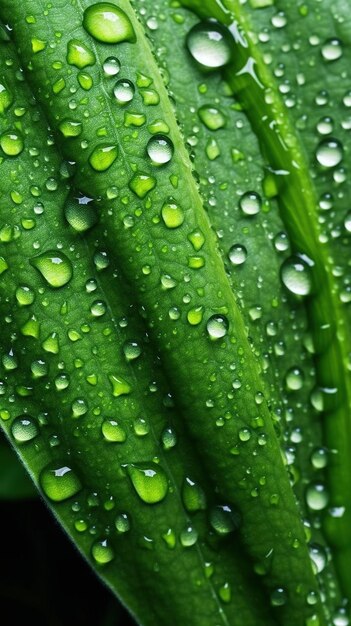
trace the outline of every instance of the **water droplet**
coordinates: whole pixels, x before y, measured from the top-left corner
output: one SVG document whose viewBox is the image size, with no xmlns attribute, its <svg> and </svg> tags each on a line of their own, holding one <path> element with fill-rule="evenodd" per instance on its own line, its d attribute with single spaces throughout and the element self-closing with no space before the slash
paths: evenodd
<svg viewBox="0 0 351 626">
<path fill-rule="evenodd" d="M 34 302 L 35 296 L 34 292 L 31 288 L 27 286 L 21 285 L 16 290 L 15 294 L 17 301 L 20 306 L 26 306 L 30 305 Z"/>
<path fill-rule="evenodd" d="M 97 40 L 103 43 L 109 43 L 113 44 L 126 41 L 135 42 L 136 39 L 134 29 L 128 15 L 121 9 L 114 4 L 107 2 L 99 2 L 88 7 L 84 12 L 83 25 L 87 32 Z"/>
<path fill-rule="evenodd" d="M 183 547 L 190 547 L 194 545 L 197 541 L 198 537 L 198 533 L 195 528 L 191 527 L 193 526 L 189 526 L 180 532 L 180 541 Z"/>
<path fill-rule="evenodd" d="M 116 517 L 115 522 L 115 526 L 118 533 L 122 534 L 127 532 L 130 530 L 131 524 L 130 519 L 127 513 L 119 513 Z"/>
<path fill-rule="evenodd" d="M 329 168 L 337 166 L 342 160 L 343 156 L 343 149 L 341 143 L 336 139 L 330 138 L 322 140 L 317 148 L 316 153 L 316 157 L 318 162 L 323 166 Z"/>
<path fill-rule="evenodd" d="M 319 447 L 315 449 L 314 449 L 311 455 L 311 462 L 314 468 L 317 469 L 322 469 L 326 467 L 328 463 L 328 451 L 325 449 L 327 448 Z"/>
<path fill-rule="evenodd" d="M 318 511 L 322 510 L 327 506 L 329 499 L 329 495 L 324 484 L 318 482 L 314 482 L 309 485 L 306 490 L 306 501 L 310 509 L 314 511 Z"/>
<path fill-rule="evenodd" d="M 68 119 L 64 119 L 59 125 L 59 129 L 65 138 L 69 138 L 76 137 L 80 135 L 82 131 L 82 123 L 80 122 Z"/>
<path fill-rule="evenodd" d="M 87 413 L 88 411 L 88 406 L 86 400 L 83 398 L 77 398 L 72 402 L 71 407 L 72 413 L 72 417 L 76 419 L 81 417 Z"/>
<path fill-rule="evenodd" d="M 327 40 L 321 47 L 321 52 L 323 59 L 329 62 L 338 60 L 342 55 L 343 51 L 342 48 L 342 44 L 340 40 L 336 38 L 332 38 Z"/>
<path fill-rule="evenodd" d="M 118 149 L 116 145 L 110 145 L 100 144 L 94 149 L 89 158 L 89 162 L 93 169 L 99 172 L 103 172 L 110 168 L 116 159 L 118 155 Z"/>
<path fill-rule="evenodd" d="M 107 253 L 103 251 L 100 251 L 95 253 L 93 259 L 94 259 L 94 263 L 98 271 L 101 271 L 105 269 L 109 266 L 110 262 Z"/>
<path fill-rule="evenodd" d="M 327 563 L 327 556 L 325 551 L 323 547 L 316 543 L 310 543 L 309 546 L 309 554 L 311 559 L 314 566 L 315 574 L 320 573 L 324 570 Z"/>
<path fill-rule="evenodd" d="M 61 252 L 49 250 L 36 257 L 32 258 L 30 262 L 42 275 L 49 285 L 54 288 L 58 288 L 64 286 L 70 281 L 73 272 L 71 263 L 67 256 Z"/>
<path fill-rule="evenodd" d="M 210 21 L 203 21 L 192 28 L 189 32 L 187 38 L 187 45 L 190 53 L 195 60 L 203 67 L 209 69 L 215 69 L 220 68 L 227 64 L 231 58 L 231 43 L 232 39 L 230 34 L 226 28 L 218 23 Z"/>
<path fill-rule="evenodd" d="M 53 332 L 43 341 L 42 346 L 45 351 L 54 354 L 58 354 L 59 350 L 59 343 L 57 333 Z"/>
<path fill-rule="evenodd" d="M 123 350 L 125 357 L 127 361 L 133 361 L 135 360 L 141 355 L 142 351 L 140 346 L 137 342 L 133 341 L 126 341 L 123 346 Z"/>
<path fill-rule="evenodd" d="M 113 560 L 115 556 L 114 551 L 108 539 L 101 539 L 94 542 L 91 549 L 91 553 L 94 560 L 97 564 L 101 565 L 105 565 L 109 563 Z"/>
<path fill-rule="evenodd" d="M 97 222 L 97 213 L 93 202 L 89 198 L 83 197 L 70 197 L 64 208 L 64 214 L 66 219 L 72 228 L 77 232 L 85 232 L 94 226 Z"/>
<path fill-rule="evenodd" d="M 318 121 L 317 126 L 317 131 L 322 135 L 326 135 L 330 134 L 333 130 L 333 121 L 331 117 L 327 116 L 325 116 Z"/>
<path fill-rule="evenodd" d="M 39 479 L 40 484 L 46 496 L 56 502 L 61 502 L 77 494 L 82 488 L 81 482 L 74 470 L 67 465 L 61 465 L 58 463 L 52 463 L 44 468 L 41 473 Z"/>
<path fill-rule="evenodd" d="M 303 373 L 298 367 L 294 367 L 289 369 L 285 377 L 285 381 L 286 387 L 289 391 L 296 391 L 301 389 L 303 385 L 304 379 Z"/>
<path fill-rule="evenodd" d="M 224 127 L 226 124 L 226 118 L 224 114 L 217 108 L 209 105 L 205 105 L 199 108 L 198 113 L 199 117 L 206 127 L 210 130 L 217 130 Z"/>
<path fill-rule="evenodd" d="M 301 258 L 297 256 L 291 256 L 282 263 L 281 270 L 281 278 L 283 283 L 290 292 L 296 295 L 303 296 L 309 295 L 312 291 L 312 278 L 310 266 Z"/>
<path fill-rule="evenodd" d="M 209 335 L 212 340 L 217 340 L 223 338 L 227 333 L 229 328 L 229 324 L 228 320 L 225 316 L 216 314 L 209 318 L 207 325 L 207 331 Z"/>
<path fill-rule="evenodd" d="M 112 393 L 114 397 L 118 397 L 122 395 L 127 395 L 131 393 L 132 389 L 132 388 L 127 381 L 120 377 L 113 375 L 109 375 L 109 379 L 112 386 Z"/>
<path fill-rule="evenodd" d="M 0 84 L 0 114 L 4 114 L 11 105 L 13 101 L 13 97 L 10 91 L 4 82 L 3 82 L 1 83 Z"/>
<path fill-rule="evenodd" d="M 142 437 L 146 436 L 149 433 L 150 429 L 149 425 L 146 419 L 142 417 L 138 417 L 134 420 L 133 425 L 134 431 L 137 436 Z"/>
<path fill-rule="evenodd" d="M 103 436 L 106 440 L 110 442 L 114 442 L 123 443 L 127 437 L 125 429 L 114 419 L 108 419 L 103 422 L 101 427 Z"/>
<path fill-rule="evenodd" d="M 104 301 L 96 300 L 90 305 L 90 310 L 93 316 L 97 318 L 101 317 L 105 314 L 107 309 Z"/>
<path fill-rule="evenodd" d="M 260 196 L 255 192 L 250 191 L 243 194 L 240 199 L 239 206 L 243 213 L 248 216 L 252 216 L 258 214 L 261 208 L 262 201 Z"/>
<path fill-rule="evenodd" d="M 160 502 L 165 498 L 168 491 L 168 482 L 167 477 L 163 469 L 155 463 L 151 462 L 149 463 L 143 463 L 127 464 L 127 470 L 134 488 L 139 497 L 146 503 L 151 504 Z"/>
<path fill-rule="evenodd" d="M 236 530 L 240 527 L 241 523 L 241 516 L 238 510 L 235 510 L 234 508 L 227 505 L 219 505 L 212 508 L 210 512 L 210 523 L 212 527 L 219 536 L 224 536 Z"/>
<path fill-rule="evenodd" d="M 39 430 L 34 418 L 28 415 L 23 415 L 14 419 L 11 426 L 11 431 L 12 435 L 17 443 L 20 444 L 28 442 L 33 440 L 38 434 Z"/>
<path fill-rule="evenodd" d="M 11 157 L 19 155 L 23 151 L 24 145 L 23 139 L 21 134 L 17 131 L 11 131 L 2 134 L 0 138 L 0 145 L 3 151 L 6 155 Z"/>
<path fill-rule="evenodd" d="M 162 538 L 163 538 L 166 544 L 170 549 L 174 549 L 176 545 L 176 537 L 174 531 L 170 528 L 169 528 L 166 533 L 162 534 Z"/>
<path fill-rule="evenodd" d="M 243 245 L 239 244 L 234 244 L 230 249 L 228 254 L 230 262 L 234 265 L 237 266 L 241 265 L 246 261 L 247 255 L 247 251 L 245 247 Z"/>
<path fill-rule="evenodd" d="M 33 376 L 34 379 L 42 378 L 48 374 L 48 367 L 46 362 L 41 359 L 36 359 L 38 360 L 33 361 L 31 365 L 31 369 Z"/>
<path fill-rule="evenodd" d="M 177 443 L 177 437 L 176 432 L 170 427 L 166 427 L 163 431 L 161 435 L 162 444 L 164 449 L 167 450 L 172 449 Z"/>
<path fill-rule="evenodd" d="M 147 153 L 154 165 L 162 165 L 168 163 L 172 158 L 174 150 L 173 144 L 170 138 L 164 135 L 156 134 L 150 138 L 148 142 L 146 147 Z"/>
<path fill-rule="evenodd" d="M 200 306 L 195 307 L 190 309 L 187 313 L 187 321 L 193 326 L 199 325 L 202 322 L 204 310 L 204 307 L 200 305 Z"/>
<path fill-rule="evenodd" d="M 135 92 L 135 88 L 132 82 L 126 79 L 121 79 L 117 81 L 113 90 L 114 95 L 117 102 L 122 105 L 126 104 L 132 101 Z"/>
<path fill-rule="evenodd" d="M 129 182 L 129 186 L 132 191 L 142 200 L 156 185 L 156 179 L 148 174 L 140 173 L 140 172 L 135 174 Z"/>
<path fill-rule="evenodd" d="M 103 64 L 103 69 L 105 76 L 110 77 L 116 76 L 120 71 L 121 67 L 119 60 L 115 57 L 111 56 L 106 59 Z"/>
<path fill-rule="evenodd" d="M 182 491 L 182 497 L 185 508 L 190 512 L 194 512 L 206 509 L 206 498 L 205 494 L 203 490 L 197 483 L 190 479 L 191 478 L 186 477 L 183 484 Z"/>
<path fill-rule="evenodd" d="M 274 606 L 278 607 L 279 606 L 283 606 L 287 601 L 287 594 L 283 588 L 277 588 L 271 592 L 271 598 L 270 596 L 271 601 L 271 605 Z"/>
<path fill-rule="evenodd" d="M 182 208 L 171 198 L 163 205 L 161 212 L 162 218 L 164 222 L 167 227 L 172 229 L 177 228 L 183 224 L 184 220 L 184 213 Z"/>
<path fill-rule="evenodd" d="M 78 40 L 74 39 L 68 42 L 67 47 L 67 62 L 71 65 L 73 65 L 80 69 L 82 69 L 88 66 L 93 66 L 96 62 L 96 58 L 94 53 L 82 42 Z"/>
</svg>

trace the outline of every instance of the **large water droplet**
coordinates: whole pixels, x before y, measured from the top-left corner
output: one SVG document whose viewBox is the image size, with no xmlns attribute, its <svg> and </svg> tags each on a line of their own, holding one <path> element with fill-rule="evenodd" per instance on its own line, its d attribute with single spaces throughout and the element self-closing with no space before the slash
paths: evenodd
<svg viewBox="0 0 351 626">
<path fill-rule="evenodd" d="M 327 489 L 323 483 L 314 482 L 309 485 L 306 490 L 306 501 L 310 509 L 317 511 L 323 510 L 327 506 L 329 499 L 329 495 Z"/>
<path fill-rule="evenodd" d="M 104 61 L 103 66 L 104 74 L 108 77 L 116 76 L 119 72 L 121 67 L 119 60 L 115 57 L 111 56 L 112 57 L 109 57 Z"/>
<path fill-rule="evenodd" d="M 73 272 L 71 263 L 67 256 L 61 252 L 49 250 L 36 257 L 32 258 L 30 262 L 42 275 L 47 282 L 51 287 L 58 288 L 64 286 L 70 281 Z"/>
<path fill-rule="evenodd" d="M 156 165 L 162 165 L 168 163 L 172 158 L 174 150 L 173 144 L 170 138 L 164 135 L 157 134 L 152 137 L 149 140 L 146 148 L 148 155 L 153 163 Z"/>
<path fill-rule="evenodd" d="M 210 105 L 204 105 L 198 109 L 198 113 L 199 117 L 206 127 L 210 130 L 217 130 L 224 127 L 226 123 L 226 118 L 222 111 L 215 107 Z"/>
<path fill-rule="evenodd" d="M 129 187 L 138 197 L 142 199 L 156 186 L 157 182 L 155 178 L 147 174 L 139 172 L 133 176 L 129 182 Z"/>
<path fill-rule="evenodd" d="M 343 156 L 343 149 L 341 143 L 337 139 L 329 138 L 321 141 L 317 148 L 316 153 L 316 158 L 319 163 L 323 166 L 328 168 L 337 166 L 342 160 Z"/>
<path fill-rule="evenodd" d="M 164 471 L 160 466 L 153 462 L 148 463 L 143 463 L 127 464 L 127 470 L 135 490 L 138 495 L 145 503 L 152 504 L 162 501 L 165 497 L 168 491 L 168 482 L 167 477 Z"/>
<path fill-rule="evenodd" d="M 89 6 L 84 12 L 83 25 L 87 32 L 97 40 L 104 43 L 110 43 L 112 44 L 127 41 L 134 42 L 136 39 L 134 29 L 128 15 L 121 9 L 114 4 L 107 2 L 101 2 Z"/>
<path fill-rule="evenodd" d="M 64 119 L 59 125 L 59 129 L 62 134 L 66 138 L 78 137 L 81 134 L 82 130 L 82 123 L 78 121 L 76 121 L 69 119 Z"/>
<path fill-rule="evenodd" d="M 22 444 L 33 440 L 38 434 L 38 427 L 36 421 L 31 416 L 27 415 L 23 415 L 14 419 L 11 426 L 11 431 L 12 435 L 17 443 Z"/>
<path fill-rule="evenodd" d="M 281 278 L 283 283 L 291 293 L 301 296 L 306 296 L 310 294 L 312 290 L 312 278 L 310 266 L 301 258 L 297 256 L 292 256 L 285 260 L 281 267 Z"/>
<path fill-rule="evenodd" d="M 223 338 L 227 334 L 229 326 L 228 320 L 225 316 L 216 314 L 209 318 L 207 325 L 207 331 L 209 335 L 212 340 L 217 340 Z"/>
<path fill-rule="evenodd" d="M 62 465 L 58 463 L 52 463 L 42 470 L 39 480 L 41 486 L 46 496 L 56 502 L 61 502 L 77 494 L 82 488 L 81 482 L 77 475 L 72 468 L 67 465 Z"/>
<path fill-rule="evenodd" d="M 260 212 L 261 206 L 261 199 L 259 195 L 255 192 L 250 191 L 243 194 L 239 202 L 239 206 L 242 211 L 245 215 L 251 216 L 255 215 Z"/>
<path fill-rule="evenodd" d="M 64 209 L 65 218 L 75 231 L 80 232 L 85 232 L 94 226 L 97 221 L 97 213 L 94 204 L 91 199 L 84 196 L 79 197 L 71 197 L 67 202 Z"/>
<path fill-rule="evenodd" d="M 243 245 L 239 244 L 234 244 L 230 249 L 228 255 L 231 262 L 234 266 L 238 266 L 243 264 L 246 260 L 247 256 L 247 251 L 245 247 Z"/>
<path fill-rule="evenodd" d="M 18 287 L 17 288 L 15 293 L 17 301 L 20 306 L 28 306 L 34 302 L 35 296 L 35 295 L 32 289 L 27 286 L 23 285 L 22 285 Z"/>
<path fill-rule="evenodd" d="M 220 68 L 227 64 L 231 58 L 231 45 L 232 39 L 230 34 L 226 28 L 220 24 L 212 21 L 203 21 L 192 28 L 189 32 L 187 38 L 187 45 L 190 53 L 195 60 L 203 67 L 209 69 L 215 69 Z"/>
</svg>

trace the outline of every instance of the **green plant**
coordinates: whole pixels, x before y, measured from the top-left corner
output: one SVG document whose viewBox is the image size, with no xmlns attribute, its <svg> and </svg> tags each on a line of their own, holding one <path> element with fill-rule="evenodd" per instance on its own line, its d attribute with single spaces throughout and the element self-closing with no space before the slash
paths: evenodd
<svg viewBox="0 0 351 626">
<path fill-rule="evenodd" d="M 141 624 L 252 625 L 312 626 L 349 623 L 347 600 L 351 592 L 349 453 L 350 366 L 347 309 L 350 298 L 347 250 L 351 225 L 347 194 L 347 168 L 349 119 L 347 2 L 296 3 L 276 0 L 160 2 L 54 2 L 1 0 L 0 13 L 4 23 L 1 46 L 1 227 L 2 397 L 0 412 L 5 430 L 47 502 L 81 552 Z"/>
</svg>

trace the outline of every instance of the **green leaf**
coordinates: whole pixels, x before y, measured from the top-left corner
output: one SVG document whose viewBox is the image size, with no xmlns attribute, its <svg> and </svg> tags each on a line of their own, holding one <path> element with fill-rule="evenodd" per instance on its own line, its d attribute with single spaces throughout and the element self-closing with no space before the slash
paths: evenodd
<svg viewBox="0 0 351 626">
<path fill-rule="evenodd" d="M 19 461 L 12 446 L 11 446 L 5 441 L 0 440 L 0 500 L 17 500 L 37 497 L 37 491 L 34 486 L 23 466 Z"/>
<path fill-rule="evenodd" d="M 27 77 L 68 162 L 62 166 L 53 147 L 43 161 L 54 169 L 37 188 L 46 187 L 56 205 L 46 214 L 43 240 L 54 244 L 43 249 L 36 223 L 25 248 L 14 225 L 20 204 L 27 210 L 28 187 L 22 190 L 22 171 L 35 180 L 26 155 L 33 118 L 25 133 L 18 119 L 3 126 L 1 139 L 8 189 L 14 208 L 0 233 L 11 255 L 2 258 L 7 293 L 16 293 L 14 332 L 3 333 L 5 375 L 9 385 L 3 410 L 12 435 L 14 422 L 40 405 L 41 456 L 22 452 L 61 520 L 85 554 L 128 606 L 145 623 L 167 623 L 170 594 L 175 623 L 274 623 L 310 626 L 347 618 L 341 593 L 350 597 L 349 409 L 350 389 L 347 328 L 348 260 L 344 251 L 349 241 L 345 162 L 348 124 L 342 108 L 347 106 L 348 32 L 343 20 L 344 4 L 311 6 L 267 1 L 182 2 L 196 13 L 185 12 L 176 1 L 158 10 L 149 2 L 132 3 L 140 12 L 141 25 L 129 4 L 79 2 L 74 6 L 42 8 L 40 0 L 19 6 L 3 1 L 2 15 L 10 21 Z M 98 529 L 96 542 L 73 531 L 70 500 L 76 493 Z M 107 504 L 113 497 L 133 510 L 132 531 L 117 539 Z M 128 318 L 130 355 L 143 343 L 136 379 L 145 381 L 137 388 L 124 359 L 118 320 Z M 56 364 L 47 372 L 35 343 L 54 320 L 55 337 L 48 335 L 49 346 L 61 336 Z M 84 316 L 83 284 L 94 274 L 103 297 L 90 303 L 90 320 Z M 41 437 L 47 424 L 57 429 L 66 458 L 59 472 L 49 438 Z M 41 297 L 29 303 L 27 289 L 17 292 L 24 268 Z M 320 119 L 317 107 L 329 104 L 324 85 L 332 92 L 333 119 Z M 88 489 L 104 493 L 95 519 Z M 97 209 L 77 203 L 75 189 L 94 198 Z M 12 348 L 18 340 L 22 384 L 14 367 Z M 1 94 L 4 109 L 14 106 L 5 84 Z M 105 419 L 117 402 L 123 419 Z M 242 517 L 240 530 L 223 543 L 217 538 L 236 528 Z M 173 451 L 162 450 L 174 437 L 174 428 L 179 440 Z M 53 371 L 61 362 L 69 375 L 55 376 Z M 56 418 L 47 409 L 60 397 Z M 162 401 L 171 389 L 173 410 Z M 2 311 L 12 325 L 8 301 Z M 192 570 L 194 579 L 184 582 L 184 571 Z M 172 546 L 178 564 L 169 567 Z M 63 25 L 74 24 L 74 40 Z M 135 412 L 144 415 L 127 428 Z M 154 546 L 155 562 L 145 547 Z M 337 31 L 327 38 L 334 19 Z M 262 587 L 270 593 L 264 602 Z M 64 493 L 67 509 L 59 501 Z"/>
</svg>

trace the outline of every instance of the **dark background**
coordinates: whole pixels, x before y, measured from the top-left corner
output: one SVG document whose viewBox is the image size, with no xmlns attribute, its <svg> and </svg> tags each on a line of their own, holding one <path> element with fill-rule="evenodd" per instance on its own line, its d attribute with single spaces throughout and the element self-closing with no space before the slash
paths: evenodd
<svg viewBox="0 0 351 626">
<path fill-rule="evenodd" d="M 22 626 L 26 624 L 41 626 L 135 626 L 135 622 L 131 619 L 126 611 L 97 577 L 89 566 L 76 550 L 45 505 L 39 498 L 13 501 L 0 500 L 0 539 L 1 543 L 0 556 L 1 567 L 0 584 L 0 623 L 4 626 Z"/>
</svg>

